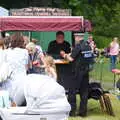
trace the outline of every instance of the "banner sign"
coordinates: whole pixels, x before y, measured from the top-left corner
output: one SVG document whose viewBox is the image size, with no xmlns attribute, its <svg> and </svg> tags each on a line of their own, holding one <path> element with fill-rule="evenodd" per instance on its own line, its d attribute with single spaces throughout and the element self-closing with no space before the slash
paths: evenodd
<svg viewBox="0 0 120 120">
<path fill-rule="evenodd" d="M 66 9 L 52 8 L 48 8 L 34 7 L 29 7 L 29 8 L 15 9 L 11 9 L 10 12 L 10 16 L 71 16 L 71 12 L 72 14 L 71 9 Z"/>
</svg>

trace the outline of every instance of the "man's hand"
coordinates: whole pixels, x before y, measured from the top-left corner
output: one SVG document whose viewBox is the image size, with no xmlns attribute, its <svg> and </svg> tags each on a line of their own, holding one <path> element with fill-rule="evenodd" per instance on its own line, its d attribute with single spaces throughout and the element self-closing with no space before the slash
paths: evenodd
<svg viewBox="0 0 120 120">
<path fill-rule="evenodd" d="M 67 54 L 63 51 L 60 51 L 60 55 L 65 59 L 71 62 L 75 60 L 70 56 L 71 54 L 72 53 Z"/>
<path fill-rule="evenodd" d="M 60 53 L 60 54 L 64 59 L 65 53 L 66 55 L 65 51 L 61 50 Z"/>
</svg>

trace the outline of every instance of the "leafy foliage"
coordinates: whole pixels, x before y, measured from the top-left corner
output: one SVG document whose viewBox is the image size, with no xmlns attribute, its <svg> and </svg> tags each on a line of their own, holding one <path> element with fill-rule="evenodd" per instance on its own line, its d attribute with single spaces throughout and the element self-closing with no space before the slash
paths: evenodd
<svg viewBox="0 0 120 120">
<path fill-rule="evenodd" d="M 93 32 L 92 32 L 94 35 L 97 43 L 99 47 L 105 47 L 111 41 L 112 37 L 116 37 L 115 36 L 119 37 L 120 35 L 120 11 L 120 1 L 118 0 L 67 0 L 62 2 L 65 4 L 63 4 L 64 8 L 68 8 L 72 9 L 73 13 L 73 15 L 83 16 L 87 19 L 91 20 L 93 25 Z M 101 39 L 103 40 L 100 40 Z M 104 42 L 101 42 L 102 41 Z"/>
<path fill-rule="evenodd" d="M 87 19 L 91 20 L 93 25 L 93 29 L 92 33 L 95 37 L 95 39 L 99 47 L 103 48 L 104 47 L 110 42 L 112 38 L 116 36 L 119 37 L 120 37 L 120 0 L 41 0 L 40 3 L 43 1 L 44 1 L 44 6 L 46 6 L 47 8 L 48 2 L 49 2 L 51 6 L 49 7 L 71 8 L 74 16 L 83 16 Z M 9 9 L 10 8 L 20 8 L 29 6 L 30 1 L 40 1 L 38 0 L 19 0 L 21 1 L 13 0 L 0 0 L 0 6 L 2 6 Z M 42 4 L 38 4 L 37 6 L 42 6 Z M 101 42 L 102 41 L 104 42 Z"/>
</svg>

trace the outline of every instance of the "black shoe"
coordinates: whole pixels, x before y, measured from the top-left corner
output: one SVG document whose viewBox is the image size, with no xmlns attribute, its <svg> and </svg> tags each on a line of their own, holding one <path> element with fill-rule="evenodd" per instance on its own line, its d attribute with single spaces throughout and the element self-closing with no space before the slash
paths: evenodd
<svg viewBox="0 0 120 120">
<path fill-rule="evenodd" d="M 83 117 L 87 117 L 87 114 L 85 113 L 78 113 L 77 116 Z"/>
<path fill-rule="evenodd" d="M 70 112 L 69 116 L 74 117 L 76 116 L 76 112 L 77 111 L 74 110 L 70 111 Z"/>
</svg>

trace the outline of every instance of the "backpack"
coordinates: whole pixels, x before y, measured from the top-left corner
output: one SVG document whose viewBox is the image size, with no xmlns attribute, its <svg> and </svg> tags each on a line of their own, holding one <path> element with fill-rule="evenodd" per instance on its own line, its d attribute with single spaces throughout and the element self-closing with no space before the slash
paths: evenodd
<svg viewBox="0 0 120 120">
<path fill-rule="evenodd" d="M 95 62 L 94 59 L 94 54 L 88 42 L 86 41 L 81 41 L 80 44 L 80 63 L 90 65 L 90 66 Z"/>
<path fill-rule="evenodd" d="M 93 98 L 91 99 L 99 100 L 101 96 L 101 94 L 102 96 L 104 92 L 100 84 L 101 83 L 92 82 L 94 83 L 90 83 L 89 85 L 88 94 L 88 99 Z"/>
</svg>

